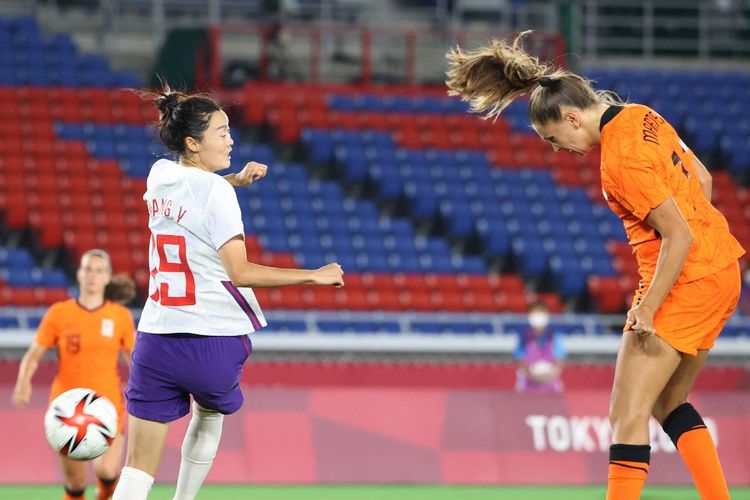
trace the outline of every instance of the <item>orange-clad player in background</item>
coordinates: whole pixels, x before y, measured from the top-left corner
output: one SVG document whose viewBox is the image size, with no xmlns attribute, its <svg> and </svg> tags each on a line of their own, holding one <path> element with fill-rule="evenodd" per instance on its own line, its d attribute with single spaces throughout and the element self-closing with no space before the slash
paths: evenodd
<svg viewBox="0 0 750 500">
<path fill-rule="evenodd" d="M 42 319 L 35 338 L 20 364 L 18 377 L 12 396 L 13 403 L 21 409 L 29 403 L 32 391 L 31 379 L 47 349 L 55 347 L 59 358 L 58 371 L 51 387 L 50 401 L 67 390 L 80 387 L 90 388 L 110 399 L 118 410 L 119 431 L 109 450 L 92 462 L 97 479 L 98 500 L 111 498 L 121 466 L 122 452 L 122 426 L 125 420 L 121 383 L 117 367 L 121 351 L 128 365 L 134 342 L 134 322 L 129 310 L 118 303 L 128 303 L 135 295 L 135 286 L 128 277 L 120 275 L 112 277 L 110 256 L 102 250 L 95 249 L 84 253 L 77 274 L 80 291 L 78 299 L 71 299 L 53 304 Z M 60 456 L 64 476 L 65 500 L 83 499 L 87 482 L 88 470 L 86 462 Z"/>
<path fill-rule="evenodd" d="M 607 499 L 632 500 L 639 498 L 648 472 L 650 456 L 648 420 L 652 414 L 672 439 L 688 467 L 702 499 L 729 499 L 729 494 L 715 445 L 699 413 L 687 400 L 711 347 L 738 303 L 741 279 L 738 260 L 745 252 L 731 234 L 724 216 L 711 205 L 712 176 L 661 116 L 646 106 L 622 103 L 611 93 L 594 90 L 588 80 L 565 70 L 545 65 L 519 48 L 520 35 L 511 45 L 500 41 L 468 53 L 457 48 L 448 54 L 450 65 L 447 83 L 450 93 L 470 102 L 473 110 L 496 118 L 513 99 L 530 91 L 529 112 L 533 129 L 557 151 L 561 149 L 584 155 L 600 144 L 602 190 L 609 206 L 622 219 L 643 279 L 627 314 L 617 360 L 610 409 L 613 436 L 610 451 Z"/>
</svg>

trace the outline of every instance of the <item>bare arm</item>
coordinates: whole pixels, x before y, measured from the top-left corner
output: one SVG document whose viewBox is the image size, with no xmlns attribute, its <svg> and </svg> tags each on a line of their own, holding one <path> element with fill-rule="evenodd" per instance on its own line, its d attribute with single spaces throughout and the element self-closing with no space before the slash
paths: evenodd
<svg viewBox="0 0 750 500">
<path fill-rule="evenodd" d="M 227 242 L 219 249 L 219 255 L 232 283 L 237 286 L 248 287 L 273 287 L 304 284 L 343 286 L 343 272 L 340 265 L 332 263 L 316 270 L 276 268 L 247 262 L 246 246 L 242 238 L 238 235 Z"/>
<path fill-rule="evenodd" d="M 629 311 L 625 331 L 631 328 L 640 333 L 654 333 L 652 322 L 653 316 L 662 304 L 679 276 L 689 252 L 693 239 L 691 230 L 673 198 L 669 198 L 652 210 L 645 221 L 661 234 L 662 242 L 653 278 L 647 292 L 637 306 Z M 648 318 L 641 317 L 640 313 L 646 313 Z M 639 314 L 633 314 L 637 309 Z"/>
<path fill-rule="evenodd" d="M 15 406 L 19 408 L 25 407 L 30 401 L 32 391 L 31 380 L 38 368 L 39 362 L 47 350 L 47 348 L 40 345 L 33 341 L 31 345 L 23 357 L 19 367 L 19 371 L 17 379 L 12 395 L 12 401 Z"/>
<path fill-rule="evenodd" d="M 708 201 L 711 202 L 712 196 L 712 177 L 705 166 L 695 154 L 694 156 L 695 164 L 695 168 L 698 180 L 704 194 Z"/>
<path fill-rule="evenodd" d="M 257 162 L 248 162 L 240 172 L 224 175 L 223 178 L 229 182 L 234 187 L 245 187 L 249 186 L 257 180 L 263 178 L 266 174 L 268 166 Z"/>
<path fill-rule="evenodd" d="M 131 364 L 132 354 L 130 351 L 122 351 L 123 358 L 128 368 L 130 368 Z"/>
</svg>

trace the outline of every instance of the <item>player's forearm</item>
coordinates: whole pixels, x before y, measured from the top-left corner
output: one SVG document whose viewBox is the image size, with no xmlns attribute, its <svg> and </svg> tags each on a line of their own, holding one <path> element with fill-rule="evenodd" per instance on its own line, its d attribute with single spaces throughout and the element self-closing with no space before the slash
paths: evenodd
<svg viewBox="0 0 750 500">
<path fill-rule="evenodd" d="M 692 242 L 692 235 L 689 230 L 679 230 L 673 235 L 663 238 L 653 278 L 647 292 L 639 304 L 643 307 L 648 307 L 654 312 L 658 310 L 673 287 L 679 276 L 689 253 Z"/>
<path fill-rule="evenodd" d="M 39 363 L 37 359 L 32 358 L 27 355 L 26 354 L 19 365 L 19 369 L 17 381 L 17 385 L 22 384 L 29 384 L 34 375 L 38 368 Z"/>
<path fill-rule="evenodd" d="M 712 182 L 710 178 L 709 180 L 705 181 L 700 181 L 701 188 L 704 194 L 704 195 L 709 202 L 712 200 Z"/>
<path fill-rule="evenodd" d="M 314 284 L 313 271 L 304 269 L 296 269 L 278 268 L 260 265 L 248 262 L 245 266 L 235 272 L 232 276 L 232 281 L 235 286 L 262 288 L 306 284 Z"/>
<path fill-rule="evenodd" d="M 230 173 L 232 174 L 227 174 L 222 176 L 228 183 L 234 187 L 237 187 L 236 178 L 236 174 L 234 173 Z"/>
</svg>

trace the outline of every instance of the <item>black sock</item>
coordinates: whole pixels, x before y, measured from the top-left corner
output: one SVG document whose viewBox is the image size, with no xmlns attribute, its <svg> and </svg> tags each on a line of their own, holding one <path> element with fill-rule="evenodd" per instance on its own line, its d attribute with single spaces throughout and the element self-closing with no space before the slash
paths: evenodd
<svg viewBox="0 0 750 500">
<path fill-rule="evenodd" d="M 685 432 L 699 428 L 707 428 L 700 415 L 691 404 L 686 402 L 675 409 L 665 418 L 662 427 L 676 446 L 679 439 Z"/>
<path fill-rule="evenodd" d="M 72 490 L 67 487 L 63 487 L 67 495 L 71 497 L 78 498 L 83 498 L 85 492 L 85 488 L 81 489 Z"/>
<path fill-rule="evenodd" d="M 645 445 L 614 444 L 610 446 L 609 461 L 610 464 L 614 463 L 626 467 L 632 467 L 618 462 L 639 462 L 649 464 L 650 460 L 650 445 Z M 643 470 L 648 473 L 648 466 Z"/>
</svg>

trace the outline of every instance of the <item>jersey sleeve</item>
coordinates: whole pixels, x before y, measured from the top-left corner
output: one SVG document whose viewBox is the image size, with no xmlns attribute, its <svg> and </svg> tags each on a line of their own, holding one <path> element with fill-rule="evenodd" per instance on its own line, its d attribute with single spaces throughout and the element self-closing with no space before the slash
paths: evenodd
<svg viewBox="0 0 750 500">
<path fill-rule="evenodd" d="M 244 227 L 240 208 L 234 188 L 222 178 L 218 178 L 215 183 L 208 200 L 207 215 L 207 226 L 210 242 L 217 251 L 222 246 L 230 239 L 238 235 L 244 236 Z"/>
<path fill-rule="evenodd" d="M 647 159 L 624 160 L 615 172 L 609 172 L 615 182 L 612 190 L 618 201 L 621 204 L 639 219 L 644 221 L 652 210 L 673 195 L 664 181 L 658 174 L 653 163 Z"/>
<path fill-rule="evenodd" d="M 60 328 L 59 319 L 61 310 L 54 305 L 44 314 L 44 315 L 37 329 L 34 341 L 39 345 L 46 348 L 51 348 L 56 344 L 59 337 Z"/>
<path fill-rule="evenodd" d="M 129 310 L 123 307 L 121 325 L 122 330 L 121 335 L 121 348 L 123 351 L 132 352 L 134 347 L 135 337 L 135 327 L 133 318 Z"/>
</svg>

